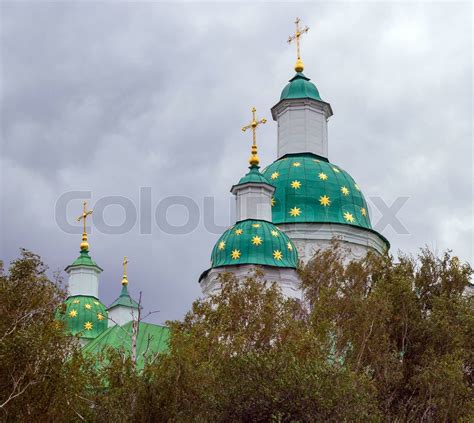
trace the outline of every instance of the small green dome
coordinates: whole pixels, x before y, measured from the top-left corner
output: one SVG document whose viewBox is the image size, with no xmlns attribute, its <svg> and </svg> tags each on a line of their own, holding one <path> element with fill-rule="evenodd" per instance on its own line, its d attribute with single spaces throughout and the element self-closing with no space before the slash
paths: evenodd
<svg viewBox="0 0 474 423">
<path fill-rule="evenodd" d="M 92 259 L 89 254 L 88 250 L 81 250 L 80 252 L 80 256 L 70 265 L 64 269 L 67 271 L 72 268 L 78 266 L 85 266 L 96 267 L 100 270 L 102 270 Z"/>
<path fill-rule="evenodd" d="M 108 314 L 106 308 L 96 297 L 90 296 L 82 296 L 81 295 L 68 297 L 60 311 L 59 318 L 64 321 L 67 330 L 73 336 L 77 335 L 82 338 L 93 339 L 107 329 L 108 325 Z"/>
<path fill-rule="evenodd" d="M 273 163 L 265 169 L 264 173 L 276 188 L 274 195 L 272 214 L 272 219 L 275 224 L 290 223 L 335 223 L 356 226 L 367 229 L 372 230 L 366 201 L 359 187 L 354 180 L 346 171 L 322 158 L 315 155 L 306 153 L 306 154 L 289 155 Z"/>
<path fill-rule="evenodd" d="M 270 222 L 258 220 L 252 220 L 250 219 L 239 222 L 235 225 L 224 232 L 217 242 L 213 249 L 211 257 L 211 264 L 213 268 L 230 265 L 251 264 L 273 266 L 287 268 L 296 268 L 298 264 L 298 257 L 296 248 L 287 235 Z"/>
<path fill-rule="evenodd" d="M 288 83 L 283 90 L 281 94 L 280 100 L 291 99 L 309 98 L 318 101 L 322 101 L 318 90 L 314 84 L 301 72 L 297 72 L 295 76 Z"/>
<path fill-rule="evenodd" d="M 247 174 L 240 179 L 237 185 L 241 185 L 247 183 L 264 183 L 270 185 L 271 185 L 270 181 L 259 171 L 259 166 L 253 165 L 252 164 L 249 168 L 250 170 Z"/>
</svg>

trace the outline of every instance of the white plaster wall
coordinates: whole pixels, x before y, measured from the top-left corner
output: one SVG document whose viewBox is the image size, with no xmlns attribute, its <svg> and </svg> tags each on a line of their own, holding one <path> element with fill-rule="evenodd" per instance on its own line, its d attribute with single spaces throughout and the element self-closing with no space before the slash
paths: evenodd
<svg viewBox="0 0 474 423">
<path fill-rule="evenodd" d="M 300 223 L 296 224 L 282 224 L 277 226 L 285 232 L 295 245 L 298 251 L 299 258 L 303 263 L 307 263 L 313 256 L 317 250 L 324 249 L 330 247 L 334 238 L 341 242 L 342 246 L 348 249 L 347 261 L 362 259 L 369 251 L 381 254 L 385 253 L 388 247 L 380 236 L 373 232 L 359 228 L 346 225 L 327 224 L 319 223 Z"/>
<path fill-rule="evenodd" d="M 329 105 L 325 103 L 309 99 L 296 99 L 292 100 L 287 100 L 280 103 L 271 110 L 278 125 L 278 147 L 277 154 L 279 158 L 287 154 L 309 152 L 327 158 L 328 156 L 328 138 L 327 119 L 331 115 Z"/>
<path fill-rule="evenodd" d="M 234 190 L 233 192 L 236 196 L 236 220 L 239 221 L 247 219 L 254 219 L 272 221 L 271 200 L 274 189 L 256 184 L 247 184 Z"/>
<path fill-rule="evenodd" d="M 138 318 L 138 311 L 128 307 L 118 306 L 108 310 L 109 319 L 108 320 L 108 327 L 114 326 L 117 324 L 120 326 Z"/>
<path fill-rule="evenodd" d="M 276 282 L 280 287 L 283 294 L 288 298 L 296 298 L 301 299 L 303 298 L 298 275 L 295 269 L 252 265 L 236 265 L 234 266 L 227 266 L 211 269 L 204 279 L 201 280 L 200 284 L 202 292 L 206 296 L 216 293 L 220 290 L 219 274 L 222 273 L 229 272 L 233 273 L 239 280 L 243 280 L 246 276 L 252 276 L 256 268 L 261 269 L 264 273 L 264 279 L 269 282 Z"/>
<path fill-rule="evenodd" d="M 75 267 L 70 270 L 68 284 L 68 288 L 69 296 L 81 295 L 92 296 L 98 298 L 99 290 L 99 277 L 100 271 L 93 268 L 84 266 L 85 267 Z"/>
</svg>

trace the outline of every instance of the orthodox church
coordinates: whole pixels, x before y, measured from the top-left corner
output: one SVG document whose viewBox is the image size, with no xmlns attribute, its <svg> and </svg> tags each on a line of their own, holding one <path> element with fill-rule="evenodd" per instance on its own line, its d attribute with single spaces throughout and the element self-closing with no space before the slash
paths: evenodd
<svg viewBox="0 0 474 423">
<path fill-rule="evenodd" d="M 302 28 L 297 18 L 295 32 L 287 41 L 296 41 L 297 57 L 294 75 L 282 90 L 279 100 L 271 109 L 272 118 L 277 124 L 277 159 L 261 171 L 256 139 L 257 128 L 266 123 L 265 119 L 257 119 L 256 109 L 252 107 L 252 121 L 241 130 L 252 132 L 253 140 L 248 172 L 230 189 L 235 198 L 236 222 L 220 236 L 212 251 L 210 267 L 201 274 L 198 281 L 205 297 L 219 291 L 219 273 L 230 272 L 243 279 L 257 267 L 263 271 L 267 280 L 276 282 L 287 296 L 301 298 L 297 267 L 311 259 L 315 251 L 327 248 L 335 238 L 346 247 L 349 259 L 360 259 L 369 251 L 383 255 L 389 248 L 389 242 L 372 228 L 366 201 L 359 186 L 348 172 L 328 160 L 328 122 L 333 113 L 331 105 L 322 99 L 316 85 L 303 73 L 304 67 L 300 53 L 300 37 L 308 31 L 308 27 Z M 165 350 L 169 332 L 167 327 L 141 322 L 138 318 L 141 306 L 128 294 L 127 259 L 123 261 L 124 271 L 121 291 L 117 299 L 107 308 L 100 300 L 98 293 L 101 268 L 91 259 L 86 230 L 86 220 L 90 212 L 85 202 L 83 213 L 78 219 L 84 222 L 84 230 L 79 257 L 65 269 L 69 276 L 68 295 L 62 315 L 69 333 L 79 337 L 86 352 L 97 352 L 107 345 L 131 349 L 131 334 L 135 333 L 138 362 L 145 349 L 158 352 Z"/>
</svg>

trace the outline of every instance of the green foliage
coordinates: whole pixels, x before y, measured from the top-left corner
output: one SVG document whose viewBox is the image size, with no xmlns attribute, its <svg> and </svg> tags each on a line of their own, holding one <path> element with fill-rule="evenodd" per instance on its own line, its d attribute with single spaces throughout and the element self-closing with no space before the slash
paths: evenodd
<svg viewBox="0 0 474 423">
<path fill-rule="evenodd" d="M 301 273 L 315 327 L 324 327 L 333 334 L 335 355 L 348 369 L 369 375 L 376 389 L 379 408 L 387 421 L 474 421 L 473 385 L 474 317 L 472 304 L 473 298 L 468 287 L 472 271 L 468 264 L 462 264 L 448 252 L 438 259 L 429 250 L 422 250 L 417 258 L 401 255 L 396 262 L 393 258 L 369 255 L 363 260 L 343 266 L 344 251 L 338 246 L 332 249 L 319 252 Z"/>
<path fill-rule="evenodd" d="M 130 356 L 121 350 L 110 349 L 95 357 L 80 353 L 76 340 L 66 337 L 54 317 L 65 295 L 56 282 L 50 281 L 38 256 L 25 251 L 11 266 L 7 274 L 0 274 L 0 413 L 4 421 L 179 422 L 309 422 L 317 421 L 412 422 L 469 422 L 474 420 L 473 386 L 474 314 L 468 287 L 473 270 L 448 253 L 438 257 L 423 249 L 417 258 L 401 255 L 396 259 L 370 255 L 357 262 L 348 263 L 341 247 L 317 252 L 314 259 L 300 271 L 305 301 L 284 298 L 276 285 L 268 282 L 260 271 L 239 282 L 230 274 L 221 274 L 222 292 L 205 300 L 197 300 L 182 321 L 168 322 L 172 332 L 167 353 L 151 356 L 139 371 Z"/>
<path fill-rule="evenodd" d="M 12 263 L 7 274 L 2 270 L 0 276 L 0 413 L 2 421 L 52 421 L 78 418 L 83 401 L 81 398 L 84 385 L 84 372 L 82 359 L 74 340 L 66 336 L 60 323 L 55 320 L 55 315 L 65 296 L 64 292 L 59 288 L 58 281 L 52 282 L 46 275 L 46 268 L 38 256 L 22 249 L 21 257 Z"/>
</svg>

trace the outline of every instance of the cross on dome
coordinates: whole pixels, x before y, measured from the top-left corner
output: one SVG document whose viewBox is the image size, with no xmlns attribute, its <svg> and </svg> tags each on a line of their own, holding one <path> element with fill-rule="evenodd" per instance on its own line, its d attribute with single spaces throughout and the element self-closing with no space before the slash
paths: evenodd
<svg viewBox="0 0 474 423">
<path fill-rule="evenodd" d="M 267 122 L 266 118 L 263 118 L 259 121 L 256 116 L 256 109 L 254 106 L 251 110 L 252 114 L 252 121 L 247 125 L 241 128 L 244 133 L 248 129 L 252 129 L 253 141 L 251 152 L 251 156 L 249 159 L 249 164 L 252 166 L 259 166 L 259 158 L 257 152 L 256 135 L 256 131 L 259 125 Z"/>
<path fill-rule="evenodd" d="M 304 69 L 304 65 L 301 59 L 300 48 L 300 38 L 303 34 L 308 32 L 310 27 L 306 26 L 304 28 L 300 28 L 300 19 L 297 17 L 295 21 L 296 28 L 295 33 L 289 36 L 287 41 L 290 45 L 293 40 L 297 41 L 296 42 L 297 54 L 297 60 L 295 66 L 295 71 L 298 72 L 302 72 Z"/>
<path fill-rule="evenodd" d="M 83 213 L 77 219 L 78 222 L 83 221 L 83 228 L 82 241 L 80 245 L 80 249 L 84 251 L 88 251 L 89 247 L 87 235 L 86 221 L 88 216 L 90 216 L 93 212 L 93 210 L 87 210 L 87 203 L 85 200 L 83 203 Z"/>
</svg>

